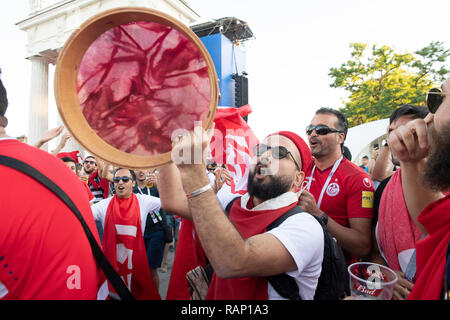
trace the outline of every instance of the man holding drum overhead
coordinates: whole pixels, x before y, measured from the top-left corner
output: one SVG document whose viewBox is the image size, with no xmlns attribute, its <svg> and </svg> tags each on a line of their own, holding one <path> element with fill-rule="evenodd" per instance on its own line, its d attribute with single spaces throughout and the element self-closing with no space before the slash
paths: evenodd
<svg viewBox="0 0 450 320">
<path fill-rule="evenodd" d="M 324 236 L 321 226 L 317 220 L 308 213 L 300 212 L 290 216 L 278 226 L 267 232 L 268 226 L 295 207 L 298 201 L 298 191 L 303 183 L 304 173 L 302 169 L 311 159 L 308 146 L 299 136 L 291 132 L 280 132 L 268 137 L 259 145 L 250 170 L 248 185 L 249 192 L 234 202 L 227 217 L 218 202 L 205 172 L 205 159 L 201 156 L 207 148 L 211 137 L 200 127 L 196 127 L 192 135 L 182 137 L 172 150 L 172 160 L 178 165 L 168 165 L 158 169 L 160 173 L 158 184 L 162 203 L 168 211 L 178 211 L 182 217 L 193 220 L 196 230 L 206 254 L 215 271 L 209 290 L 207 299 L 220 300 L 250 300 L 283 299 L 267 280 L 268 276 L 286 273 L 294 279 L 298 287 L 297 294 L 303 299 L 313 299 L 320 274 L 323 257 Z M 197 163 L 192 163 L 187 159 L 202 159 Z M 186 208 L 183 213 L 178 210 L 183 206 Z"/>
</svg>

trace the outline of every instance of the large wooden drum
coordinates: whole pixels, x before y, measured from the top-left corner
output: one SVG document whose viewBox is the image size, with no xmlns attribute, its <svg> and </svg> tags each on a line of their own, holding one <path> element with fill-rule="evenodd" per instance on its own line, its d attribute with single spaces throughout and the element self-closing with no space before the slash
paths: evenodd
<svg viewBox="0 0 450 320">
<path fill-rule="evenodd" d="M 71 35 L 59 55 L 55 73 L 55 97 L 59 112 L 67 129 L 81 145 L 91 153 L 117 166 L 133 168 L 153 168 L 169 162 L 173 138 L 194 128 L 194 124 L 200 122 L 205 129 L 212 125 L 219 98 L 217 76 L 212 60 L 199 38 L 186 26 L 169 15 L 146 8 L 118 8 L 93 16 Z"/>
</svg>

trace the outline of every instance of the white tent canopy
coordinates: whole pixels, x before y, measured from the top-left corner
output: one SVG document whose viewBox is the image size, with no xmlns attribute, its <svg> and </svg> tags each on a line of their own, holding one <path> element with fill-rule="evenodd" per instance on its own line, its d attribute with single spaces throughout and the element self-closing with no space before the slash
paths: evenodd
<svg viewBox="0 0 450 320">
<path fill-rule="evenodd" d="M 370 157 L 370 152 L 374 143 L 380 144 L 381 140 L 385 139 L 386 131 L 387 127 L 389 124 L 389 119 L 381 119 L 350 128 L 348 131 L 347 137 L 344 145 L 347 146 L 352 154 L 352 161 L 359 164 L 361 159 L 362 155 L 366 155 Z"/>
</svg>

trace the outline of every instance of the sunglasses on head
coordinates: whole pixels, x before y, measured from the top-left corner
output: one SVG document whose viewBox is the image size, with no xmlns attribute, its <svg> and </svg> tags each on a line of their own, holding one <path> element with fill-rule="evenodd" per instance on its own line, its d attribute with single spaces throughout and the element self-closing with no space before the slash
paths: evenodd
<svg viewBox="0 0 450 320">
<path fill-rule="evenodd" d="M 286 157 L 288 155 L 290 155 L 295 164 L 297 168 L 301 171 L 300 167 L 290 151 L 286 148 L 283 146 L 277 146 L 273 147 L 263 144 L 259 144 L 254 147 L 254 154 L 259 157 L 261 156 L 269 150 L 271 150 L 272 157 L 275 159 L 282 159 Z"/>
<path fill-rule="evenodd" d="M 329 126 L 323 125 L 318 125 L 316 126 L 310 125 L 306 127 L 306 134 L 310 136 L 315 129 L 317 135 L 326 135 L 330 133 L 343 133 L 343 131 L 328 127 Z"/>
<path fill-rule="evenodd" d="M 91 161 L 88 160 L 84 161 L 84 164 L 87 164 L 96 165 L 96 162 L 95 161 Z"/>
<path fill-rule="evenodd" d="M 442 103 L 446 95 L 450 94 L 450 93 L 446 92 L 442 92 L 442 90 L 438 88 L 432 88 L 427 92 L 426 99 L 426 105 L 429 111 L 429 112 L 434 114 Z"/>
<path fill-rule="evenodd" d="M 113 181 L 114 183 L 118 183 L 122 180 L 124 183 L 128 183 L 131 179 L 132 181 L 132 178 L 127 176 L 122 176 L 124 177 L 114 177 Z"/>
</svg>

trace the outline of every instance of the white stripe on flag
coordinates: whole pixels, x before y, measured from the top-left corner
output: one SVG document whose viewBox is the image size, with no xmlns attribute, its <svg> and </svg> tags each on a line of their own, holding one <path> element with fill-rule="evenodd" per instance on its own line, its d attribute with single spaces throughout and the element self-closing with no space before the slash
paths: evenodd
<svg viewBox="0 0 450 320">
<path fill-rule="evenodd" d="M 116 231 L 118 235 L 126 235 L 136 237 L 137 232 L 137 228 L 136 226 L 126 225 L 122 225 L 116 224 L 115 227 L 116 227 Z"/>
<path fill-rule="evenodd" d="M 5 287 L 1 281 L 0 283 L 0 299 L 1 299 L 8 294 L 9 291 L 8 290 L 6 287 L 6 285 Z"/>
</svg>

